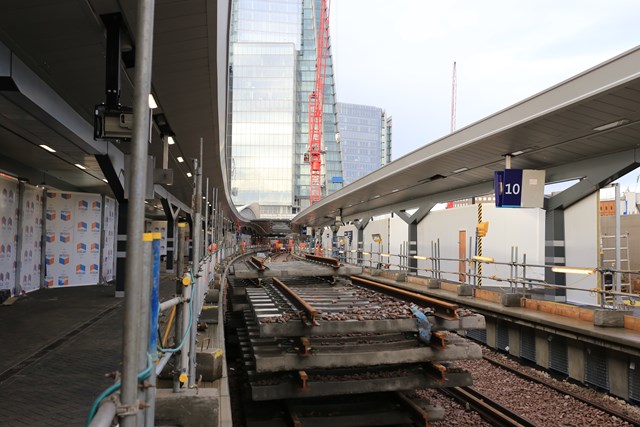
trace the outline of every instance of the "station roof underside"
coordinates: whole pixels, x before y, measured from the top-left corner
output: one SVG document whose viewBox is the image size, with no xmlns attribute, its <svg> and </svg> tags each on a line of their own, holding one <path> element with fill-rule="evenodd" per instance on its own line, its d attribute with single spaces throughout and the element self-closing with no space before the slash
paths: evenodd
<svg viewBox="0 0 640 427">
<path fill-rule="evenodd" d="M 377 170 L 316 203 L 293 218 L 293 225 L 320 226 L 332 224 L 341 211 L 344 220 L 363 219 L 384 213 L 415 209 L 421 206 L 485 194 L 492 192 L 494 172 L 505 169 L 505 156 L 512 154 L 511 168 L 546 170 L 546 183 L 584 178 L 591 168 L 597 168 L 599 163 L 621 158 L 625 159 L 617 170 L 603 182 L 593 183 L 593 191 L 639 166 L 640 156 L 636 150 L 640 143 L 640 60 L 640 47 L 637 47 L 546 90 L 429 144 Z"/>
<path fill-rule="evenodd" d="M 27 179 L 33 184 L 41 184 L 67 191 L 111 193 L 110 187 L 103 182 L 104 174 L 94 155 L 108 154 L 123 185 L 122 159 L 130 150 L 130 144 L 93 140 L 93 121 L 95 106 L 105 101 L 106 45 L 105 15 L 119 13 L 122 18 L 122 52 L 135 53 L 138 5 L 137 0 L 4 0 L 0 6 L 0 169 Z M 223 160 L 226 110 L 228 31 L 230 1 L 184 0 L 155 2 L 152 91 L 159 106 L 153 113 L 163 115 L 175 136 L 176 144 L 170 147 L 168 167 L 173 169 L 173 185 L 156 186 L 156 194 L 162 197 L 170 196 L 171 203 L 190 213 L 194 182 L 187 174 L 195 172 L 190 160 L 198 157 L 201 137 L 204 143 L 203 182 L 209 177 L 209 189 L 218 188 L 219 199 L 228 218 L 241 219 L 227 196 L 225 167 Z M 120 75 L 121 105 L 132 106 L 135 63 L 123 61 Z M 162 167 L 161 129 L 155 126 L 148 152 L 156 158 L 155 168 Z M 41 143 L 57 149 L 55 155 L 40 148 Z M 81 171 L 74 163 L 83 164 L 87 168 Z"/>
</svg>

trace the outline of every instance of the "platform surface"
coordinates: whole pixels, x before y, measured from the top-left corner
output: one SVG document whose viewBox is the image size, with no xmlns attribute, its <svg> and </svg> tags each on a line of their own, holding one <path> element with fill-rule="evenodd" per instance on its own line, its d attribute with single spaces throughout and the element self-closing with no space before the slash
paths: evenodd
<svg viewBox="0 0 640 427">
<path fill-rule="evenodd" d="M 120 370 L 124 305 L 124 299 L 114 297 L 115 286 L 96 286 L 43 289 L 32 292 L 9 306 L 0 305 L 0 413 L 0 425 L 5 426 L 84 426 L 91 405 L 100 392 L 113 383 L 112 379 L 105 377 L 106 373 Z M 174 288 L 172 275 L 163 275 L 161 282 L 161 295 L 170 294 Z"/>
</svg>

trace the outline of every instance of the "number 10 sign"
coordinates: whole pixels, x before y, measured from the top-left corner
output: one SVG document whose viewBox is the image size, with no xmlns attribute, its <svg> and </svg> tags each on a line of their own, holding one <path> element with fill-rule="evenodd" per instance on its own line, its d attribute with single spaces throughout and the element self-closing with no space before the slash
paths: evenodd
<svg viewBox="0 0 640 427">
<path fill-rule="evenodd" d="M 494 173 L 494 181 L 495 199 L 496 207 L 533 207 L 542 208 L 544 200 L 545 171 L 536 170 L 506 169 L 503 171 L 498 171 Z"/>
</svg>

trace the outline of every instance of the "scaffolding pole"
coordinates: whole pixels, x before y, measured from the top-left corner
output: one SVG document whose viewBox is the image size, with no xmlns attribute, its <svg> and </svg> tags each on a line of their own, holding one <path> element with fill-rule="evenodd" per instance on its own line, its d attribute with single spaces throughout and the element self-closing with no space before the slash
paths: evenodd
<svg viewBox="0 0 640 427">
<path fill-rule="evenodd" d="M 122 406 L 120 424 L 124 427 L 132 427 L 138 424 L 139 415 L 138 388 L 138 372 L 143 368 L 140 364 L 141 353 L 146 353 L 146 343 L 142 343 L 138 326 L 141 322 L 139 309 L 143 303 L 149 304 L 149 301 L 142 302 L 141 270 L 139 266 L 145 261 L 143 249 L 144 216 L 150 112 L 148 104 L 151 82 L 153 32 L 154 0 L 139 0 L 138 5 L 138 25 L 136 39 L 136 66 L 134 80 L 134 119 L 131 149 L 130 178 L 128 183 L 127 248 L 127 258 L 125 276 L 125 302 L 123 348 L 122 391 L 121 400 Z"/>
<path fill-rule="evenodd" d="M 200 152 L 199 159 L 195 160 L 195 195 L 192 209 L 194 213 L 193 228 L 192 232 L 193 236 L 193 257 L 192 261 L 193 271 L 192 286 L 195 286 L 192 305 L 193 315 L 193 320 L 191 329 L 190 340 L 189 367 L 189 379 L 188 384 L 190 388 L 195 386 L 196 374 L 196 348 L 197 320 L 200 312 L 202 292 L 199 285 L 202 281 L 198 280 L 199 275 L 201 246 L 202 217 L 201 213 L 202 201 L 202 170 L 203 148 L 203 140 L 201 137 L 200 142 Z"/>
</svg>

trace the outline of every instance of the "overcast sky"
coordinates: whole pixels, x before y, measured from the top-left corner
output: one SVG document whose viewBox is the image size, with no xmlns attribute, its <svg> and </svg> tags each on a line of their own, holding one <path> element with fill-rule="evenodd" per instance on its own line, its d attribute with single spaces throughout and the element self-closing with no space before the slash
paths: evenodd
<svg viewBox="0 0 640 427">
<path fill-rule="evenodd" d="M 449 133 L 450 127 L 452 76 L 453 61 L 457 61 L 457 125 L 459 129 L 554 85 L 640 44 L 640 0 L 438 0 L 331 0 L 331 32 L 338 101 L 381 107 L 393 116 L 393 159 L 398 158 Z"/>
</svg>

